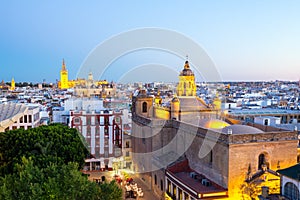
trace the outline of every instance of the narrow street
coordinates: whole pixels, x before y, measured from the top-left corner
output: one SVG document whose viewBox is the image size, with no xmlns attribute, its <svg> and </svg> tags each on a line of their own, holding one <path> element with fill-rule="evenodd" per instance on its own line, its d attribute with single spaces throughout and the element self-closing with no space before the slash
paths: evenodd
<svg viewBox="0 0 300 200">
<path fill-rule="evenodd" d="M 138 187 L 141 187 L 144 193 L 144 196 L 143 197 L 139 197 L 135 199 L 153 200 L 159 200 L 163 198 L 160 198 L 156 195 L 154 193 L 151 189 L 151 186 L 150 185 L 146 185 L 144 181 L 139 178 L 135 175 L 132 175 L 133 181 L 137 183 Z M 131 199 L 133 198 L 123 198 L 127 200 Z"/>
</svg>

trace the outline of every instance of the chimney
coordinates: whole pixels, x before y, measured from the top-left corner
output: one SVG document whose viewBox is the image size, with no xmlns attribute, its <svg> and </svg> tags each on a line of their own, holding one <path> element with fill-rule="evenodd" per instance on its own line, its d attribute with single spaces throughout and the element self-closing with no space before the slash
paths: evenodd
<svg viewBox="0 0 300 200">
<path fill-rule="evenodd" d="M 265 200 L 269 195 L 269 187 L 265 186 L 262 186 L 262 196 Z"/>
</svg>

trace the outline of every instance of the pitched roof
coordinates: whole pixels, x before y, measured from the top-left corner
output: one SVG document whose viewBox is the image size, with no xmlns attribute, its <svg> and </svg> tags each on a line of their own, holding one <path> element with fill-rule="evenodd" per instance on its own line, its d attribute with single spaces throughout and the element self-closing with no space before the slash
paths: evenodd
<svg viewBox="0 0 300 200">
<path fill-rule="evenodd" d="M 279 174 L 276 172 L 270 169 L 266 169 L 268 170 L 263 171 L 265 170 L 260 170 L 258 171 L 246 180 L 247 183 L 248 181 L 248 183 L 253 181 L 265 174 L 268 173 L 273 175 L 279 177 Z"/>
<path fill-rule="evenodd" d="M 297 164 L 295 165 L 285 169 L 277 170 L 278 174 L 279 172 L 280 174 L 295 180 L 300 181 L 300 164 Z"/>
</svg>

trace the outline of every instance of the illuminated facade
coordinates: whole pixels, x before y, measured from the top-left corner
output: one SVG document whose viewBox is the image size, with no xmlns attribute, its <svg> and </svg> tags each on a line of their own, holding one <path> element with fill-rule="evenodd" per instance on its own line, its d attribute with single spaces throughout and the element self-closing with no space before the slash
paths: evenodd
<svg viewBox="0 0 300 200">
<path fill-rule="evenodd" d="M 194 74 L 190 68 L 188 61 L 186 61 L 184 67 L 184 68 L 181 72 L 179 76 L 179 82 L 177 88 L 177 95 L 180 96 L 196 96 L 196 89 L 195 78 Z"/>
<path fill-rule="evenodd" d="M 116 112 L 112 111 L 104 110 L 98 112 L 94 111 L 83 110 L 79 111 L 73 110 L 75 111 L 70 111 L 70 127 L 75 128 L 81 133 L 86 140 L 90 153 L 94 157 L 90 159 L 86 159 L 86 170 L 113 170 L 113 164 L 117 159 L 122 160 L 122 139 L 123 135 L 122 130 L 122 112 Z"/>
<path fill-rule="evenodd" d="M 60 72 L 60 82 L 58 83 L 58 87 L 61 89 L 66 89 L 70 88 L 69 84 L 68 75 L 68 70 L 66 68 L 64 60 L 63 60 L 62 64 L 62 68 Z"/>
<path fill-rule="evenodd" d="M 93 76 L 91 72 L 90 74 L 89 72 L 88 79 L 83 79 L 69 80 L 68 75 L 68 71 L 65 64 L 64 60 L 63 59 L 62 66 L 60 73 L 60 80 L 58 83 L 58 88 L 61 89 L 68 89 L 73 88 L 75 96 L 86 97 L 99 97 L 103 98 L 110 97 L 114 97 L 116 94 L 116 85 L 105 80 L 101 80 L 97 81 L 93 80 Z"/>
<path fill-rule="evenodd" d="M 122 154 L 123 132 L 123 110 L 108 110 L 103 107 L 103 100 L 99 100 L 98 98 L 70 98 L 64 102 L 64 107 L 60 110 L 53 111 L 53 123 L 62 123 L 68 125 L 69 127 L 77 129 L 85 139 L 87 147 L 90 153 L 91 158 L 85 160 L 86 163 L 85 170 L 112 170 L 114 164 L 122 164 L 123 158 Z"/>
<path fill-rule="evenodd" d="M 179 79 L 179 83 L 177 87 L 177 94 L 166 104 L 162 105 L 162 99 L 159 95 L 159 93 L 154 97 L 148 96 L 146 90 L 140 90 L 137 96 L 133 96 L 133 103 L 136 108 L 134 111 L 139 115 L 150 118 L 165 119 L 163 120 L 175 119 L 183 121 L 188 121 L 193 120 L 197 117 L 206 118 L 219 118 L 218 114 L 221 108 L 221 104 L 220 99 L 216 98 L 213 104 L 209 105 L 202 99 L 196 95 L 196 87 L 194 74 L 192 70 L 190 69 L 188 61 L 185 61 L 184 69 L 180 72 Z"/>
<path fill-rule="evenodd" d="M 140 172 L 140 176 L 152 187 L 154 192 L 161 196 L 167 195 L 174 199 L 196 199 L 209 198 L 213 199 L 221 197 L 225 199 L 247 199 L 261 193 L 261 186 L 268 186 L 271 193 L 278 193 L 280 186 L 280 177 L 275 171 L 297 163 L 297 149 L 298 143 L 296 131 L 288 131 L 273 127 L 249 123 L 244 125 L 239 121 L 234 121 L 241 124 L 234 124 L 228 120 L 224 121 L 219 115 L 220 100 L 215 98 L 214 107 L 210 107 L 193 93 L 192 87 L 187 87 L 186 79 L 180 79 L 181 83 L 177 89 L 177 93 L 183 95 L 174 97 L 168 106 L 159 105 L 159 98 L 150 96 L 143 90 L 133 96 L 132 103 L 132 151 L 136 153 L 143 153 L 144 157 L 133 154 L 133 167 L 135 171 Z M 177 165 L 182 157 L 186 158 L 189 168 L 179 167 L 175 169 L 171 167 Z M 189 180 L 190 172 L 199 175 L 199 179 Z M 146 158 L 148 152 L 153 152 L 152 157 Z M 186 64 L 184 68 L 189 69 Z"/>
<path fill-rule="evenodd" d="M 10 90 L 13 91 L 15 90 L 15 83 L 14 78 L 12 78 Z"/>
</svg>

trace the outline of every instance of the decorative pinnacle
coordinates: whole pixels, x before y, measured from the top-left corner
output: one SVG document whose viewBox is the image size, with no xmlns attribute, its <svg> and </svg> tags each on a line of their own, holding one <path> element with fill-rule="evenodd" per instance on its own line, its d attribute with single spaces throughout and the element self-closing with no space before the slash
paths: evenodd
<svg viewBox="0 0 300 200">
<path fill-rule="evenodd" d="M 62 66 L 62 70 L 66 70 L 65 63 L 65 62 L 63 58 Z"/>
</svg>

